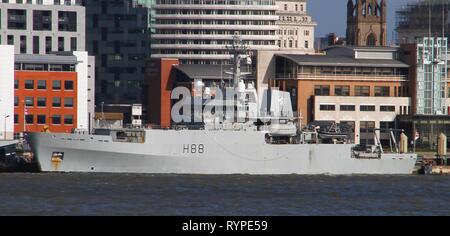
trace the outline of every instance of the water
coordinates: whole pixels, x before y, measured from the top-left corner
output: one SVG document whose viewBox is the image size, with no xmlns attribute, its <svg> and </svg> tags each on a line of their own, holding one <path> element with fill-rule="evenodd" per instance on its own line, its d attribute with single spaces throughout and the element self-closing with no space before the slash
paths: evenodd
<svg viewBox="0 0 450 236">
<path fill-rule="evenodd" d="M 43 173 L 36 174 L 16 173 L 14 174 L 0 174 L 0 215 L 222 215 L 348 215 L 450 215 L 450 176 L 237 176 L 156 175 L 116 174 L 65 174 Z"/>
</svg>

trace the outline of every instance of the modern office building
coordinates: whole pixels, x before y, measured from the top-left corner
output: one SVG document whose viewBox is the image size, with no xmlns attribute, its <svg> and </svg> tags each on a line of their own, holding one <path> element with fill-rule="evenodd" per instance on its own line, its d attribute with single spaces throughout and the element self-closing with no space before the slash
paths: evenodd
<svg viewBox="0 0 450 236">
<path fill-rule="evenodd" d="M 0 91 L 1 95 L 0 114 L 4 125 L 0 130 L 0 138 L 12 139 L 15 134 L 25 131 L 30 132 L 41 132 L 47 127 L 52 132 L 71 132 L 75 128 L 89 130 L 94 115 L 93 111 L 93 102 L 87 99 L 92 96 L 88 75 L 89 67 L 89 58 L 86 52 L 73 52 L 73 54 L 53 55 L 14 54 L 12 45 L 0 45 L 0 68 L 2 72 L 0 76 Z"/>
<path fill-rule="evenodd" d="M 24 131 L 29 132 L 42 132 L 46 126 L 52 132 L 71 132 L 76 128 L 86 130 L 90 128 L 91 123 L 90 118 L 95 114 L 89 114 L 88 88 L 89 84 L 87 75 L 88 69 L 88 56 L 86 52 L 74 52 L 73 55 L 29 55 L 15 54 L 14 103 L 14 132 L 19 133 Z"/>
<path fill-rule="evenodd" d="M 428 145 L 433 149 L 433 143 L 437 143 L 437 137 L 442 132 L 450 136 L 450 113 L 449 68 L 448 45 L 447 38 L 437 37 L 425 37 L 421 39 L 417 38 L 417 43 L 409 44 L 402 44 L 401 46 L 403 53 L 403 60 L 411 65 L 410 70 L 411 80 L 414 81 L 412 88 L 412 113 L 408 116 L 401 116 L 399 119 L 401 126 L 411 134 L 419 134 L 420 145 Z"/>
<path fill-rule="evenodd" d="M 307 14 L 307 0 L 280 0 L 275 2 L 279 9 L 276 13 L 279 17 L 277 24 L 280 27 L 277 32 L 279 38 L 277 43 L 281 50 L 300 50 L 307 52 L 314 53 L 314 32 L 317 25 L 316 23 L 312 21 L 312 17 Z"/>
<path fill-rule="evenodd" d="M 0 45 L 0 106 L 0 140 L 12 140 L 14 136 L 14 96 L 14 47 L 10 45 Z"/>
<path fill-rule="evenodd" d="M 269 80 L 269 87 L 290 92 L 294 111 L 304 126 L 313 121 L 333 121 L 339 123 L 345 123 L 354 128 L 354 138 L 356 143 L 373 142 L 372 128 L 394 128 L 397 115 L 411 114 L 411 106 L 409 72 L 409 65 L 399 60 L 397 48 L 377 47 L 357 47 L 335 46 L 327 49 L 323 55 L 297 55 L 288 53 L 275 55 L 275 67 L 269 70 L 275 70 L 275 76 Z M 381 140 L 388 140 L 388 136 L 383 134 Z"/>
<path fill-rule="evenodd" d="M 241 35 L 244 42 L 252 50 L 278 50 L 277 40 L 279 40 L 277 33 L 279 27 L 276 23 L 279 18 L 276 14 L 278 8 L 275 0 L 156 0 L 156 4 L 152 6 L 155 12 L 155 24 L 151 25 L 155 32 L 152 36 L 152 58 L 178 58 L 181 64 L 216 64 L 229 63 L 230 56 L 226 47 L 232 44 L 232 36 L 236 34 Z"/>
<path fill-rule="evenodd" d="M 144 93 L 146 90 L 144 82 L 145 64 L 145 59 L 150 56 L 149 17 L 149 8 L 144 5 L 140 4 L 135 0 L 120 0 L 116 1 L 104 0 L 90 0 L 85 2 L 86 10 L 86 27 L 87 31 L 86 36 L 87 50 L 89 54 L 95 56 L 96 86 L 96 111 L 119 112 L 124 113 L 126 123 L 131 123 L 131 104 L 145 104 Z"/>
<path fill-rule="evenodd" d="M 63 1 L 47 0 L 4 0 L 0 2 L 0 44 L 15 45 L 15 54 L 49 54 L 53 52 L 85 51 L 85 9 L 82 5 L 82 1 L 78 0 L 67 0 Z"/>
</svg>

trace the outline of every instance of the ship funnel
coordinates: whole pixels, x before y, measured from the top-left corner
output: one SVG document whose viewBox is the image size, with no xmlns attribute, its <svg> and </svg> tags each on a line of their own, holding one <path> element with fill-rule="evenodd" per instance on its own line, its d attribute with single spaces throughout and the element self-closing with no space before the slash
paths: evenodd
<svg viewBox="0 0 450 236">
<path fill-rule="evenodd" d="M 407 153 L 408 151 L 408 138 L 403 132 L 400 137 L 400 153 Z"/>
<path fill-rule="evenodd" d="M 447 154 L 447 138 L 445 134 L 443 133 L 441 133 L 438 137 L 438 141 L 437 152 L 438 156 L 446 156 Z"/>
</svg>

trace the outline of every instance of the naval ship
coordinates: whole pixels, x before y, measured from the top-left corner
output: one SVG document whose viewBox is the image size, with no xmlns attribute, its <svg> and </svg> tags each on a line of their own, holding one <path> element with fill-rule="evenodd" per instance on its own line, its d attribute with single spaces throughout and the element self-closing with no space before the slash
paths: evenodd
<svg viewBox="0 0 450 236">
<path fill-rule="evenodd" d="M 77 130 L 71 134 L 57 133 L 27 133 L 26 138 L 39 163 L 42 172 L 101 172 L 124 173 L 179 174 L 228 174 L 281 175 L 288 174 L 311 175 L 325 174 L 336 175 L 371 174 L 411 174 L 417 160 L 417 155 L 406 151 L 402 140 L 398 146 L 393 134 L 395 147 L 392 152 L 385 152 L 374 131 L 375 146 L 363 147 L 351 143 L 341 134 L 328 133 L 321 135 L 319 127 L 305 129 L 293 114 L 289 93 L 273 89 L 265 90 L 263 96 L 265 102 L 255 101 L 249 98 L 258 96 L 253 84 L 245 84 L 243 78 L 246 74 L 240 72 L 241 61 L 249 59 L 245 46 L 238 46 L 239 40 L 235 38 L 231 53 L 233 67 L 230 72 L 233 82 L 226 92 L 224 88 L 216 89 L 216 92 L 235 93 L 232 99 L 210 100 L 206 102 L 202 99 L 201 107 L 211 112 L 194 113 L 190 116 L 200 116 L 202 120 L 201 125 L 191 125 L 186 122 L 174 122 L 173 128 L 165 129 L 155 127 L 120 129 Z M 213 112 L 208 106 L 225 109 L 231 107 L 232 114 L 227 113 Z M 209 88 L 202 88 L 200 83 L 194 89 L 211 92 Z"/>
</svg>

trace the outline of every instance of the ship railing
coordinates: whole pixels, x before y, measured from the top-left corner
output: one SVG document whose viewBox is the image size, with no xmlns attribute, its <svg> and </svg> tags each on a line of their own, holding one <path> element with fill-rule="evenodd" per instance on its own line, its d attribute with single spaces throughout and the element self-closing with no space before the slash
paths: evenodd
<svg viewBox="0 0 450 236">
<path fill-rule="evenodd" d="M 148 130 L 183 130 L 188 129 L 193 130 L 191 129 L 201 130 L 206 128 L 204 127 L 206 126 L 198 124 L 200 125 L 193 124 L 195 125 L 189 124 L 185 124 L 167 125 L 161 125 L 149 124 L 145 124 L 147 125 L 143 125 L 141 128 Z"/>
</svg>

